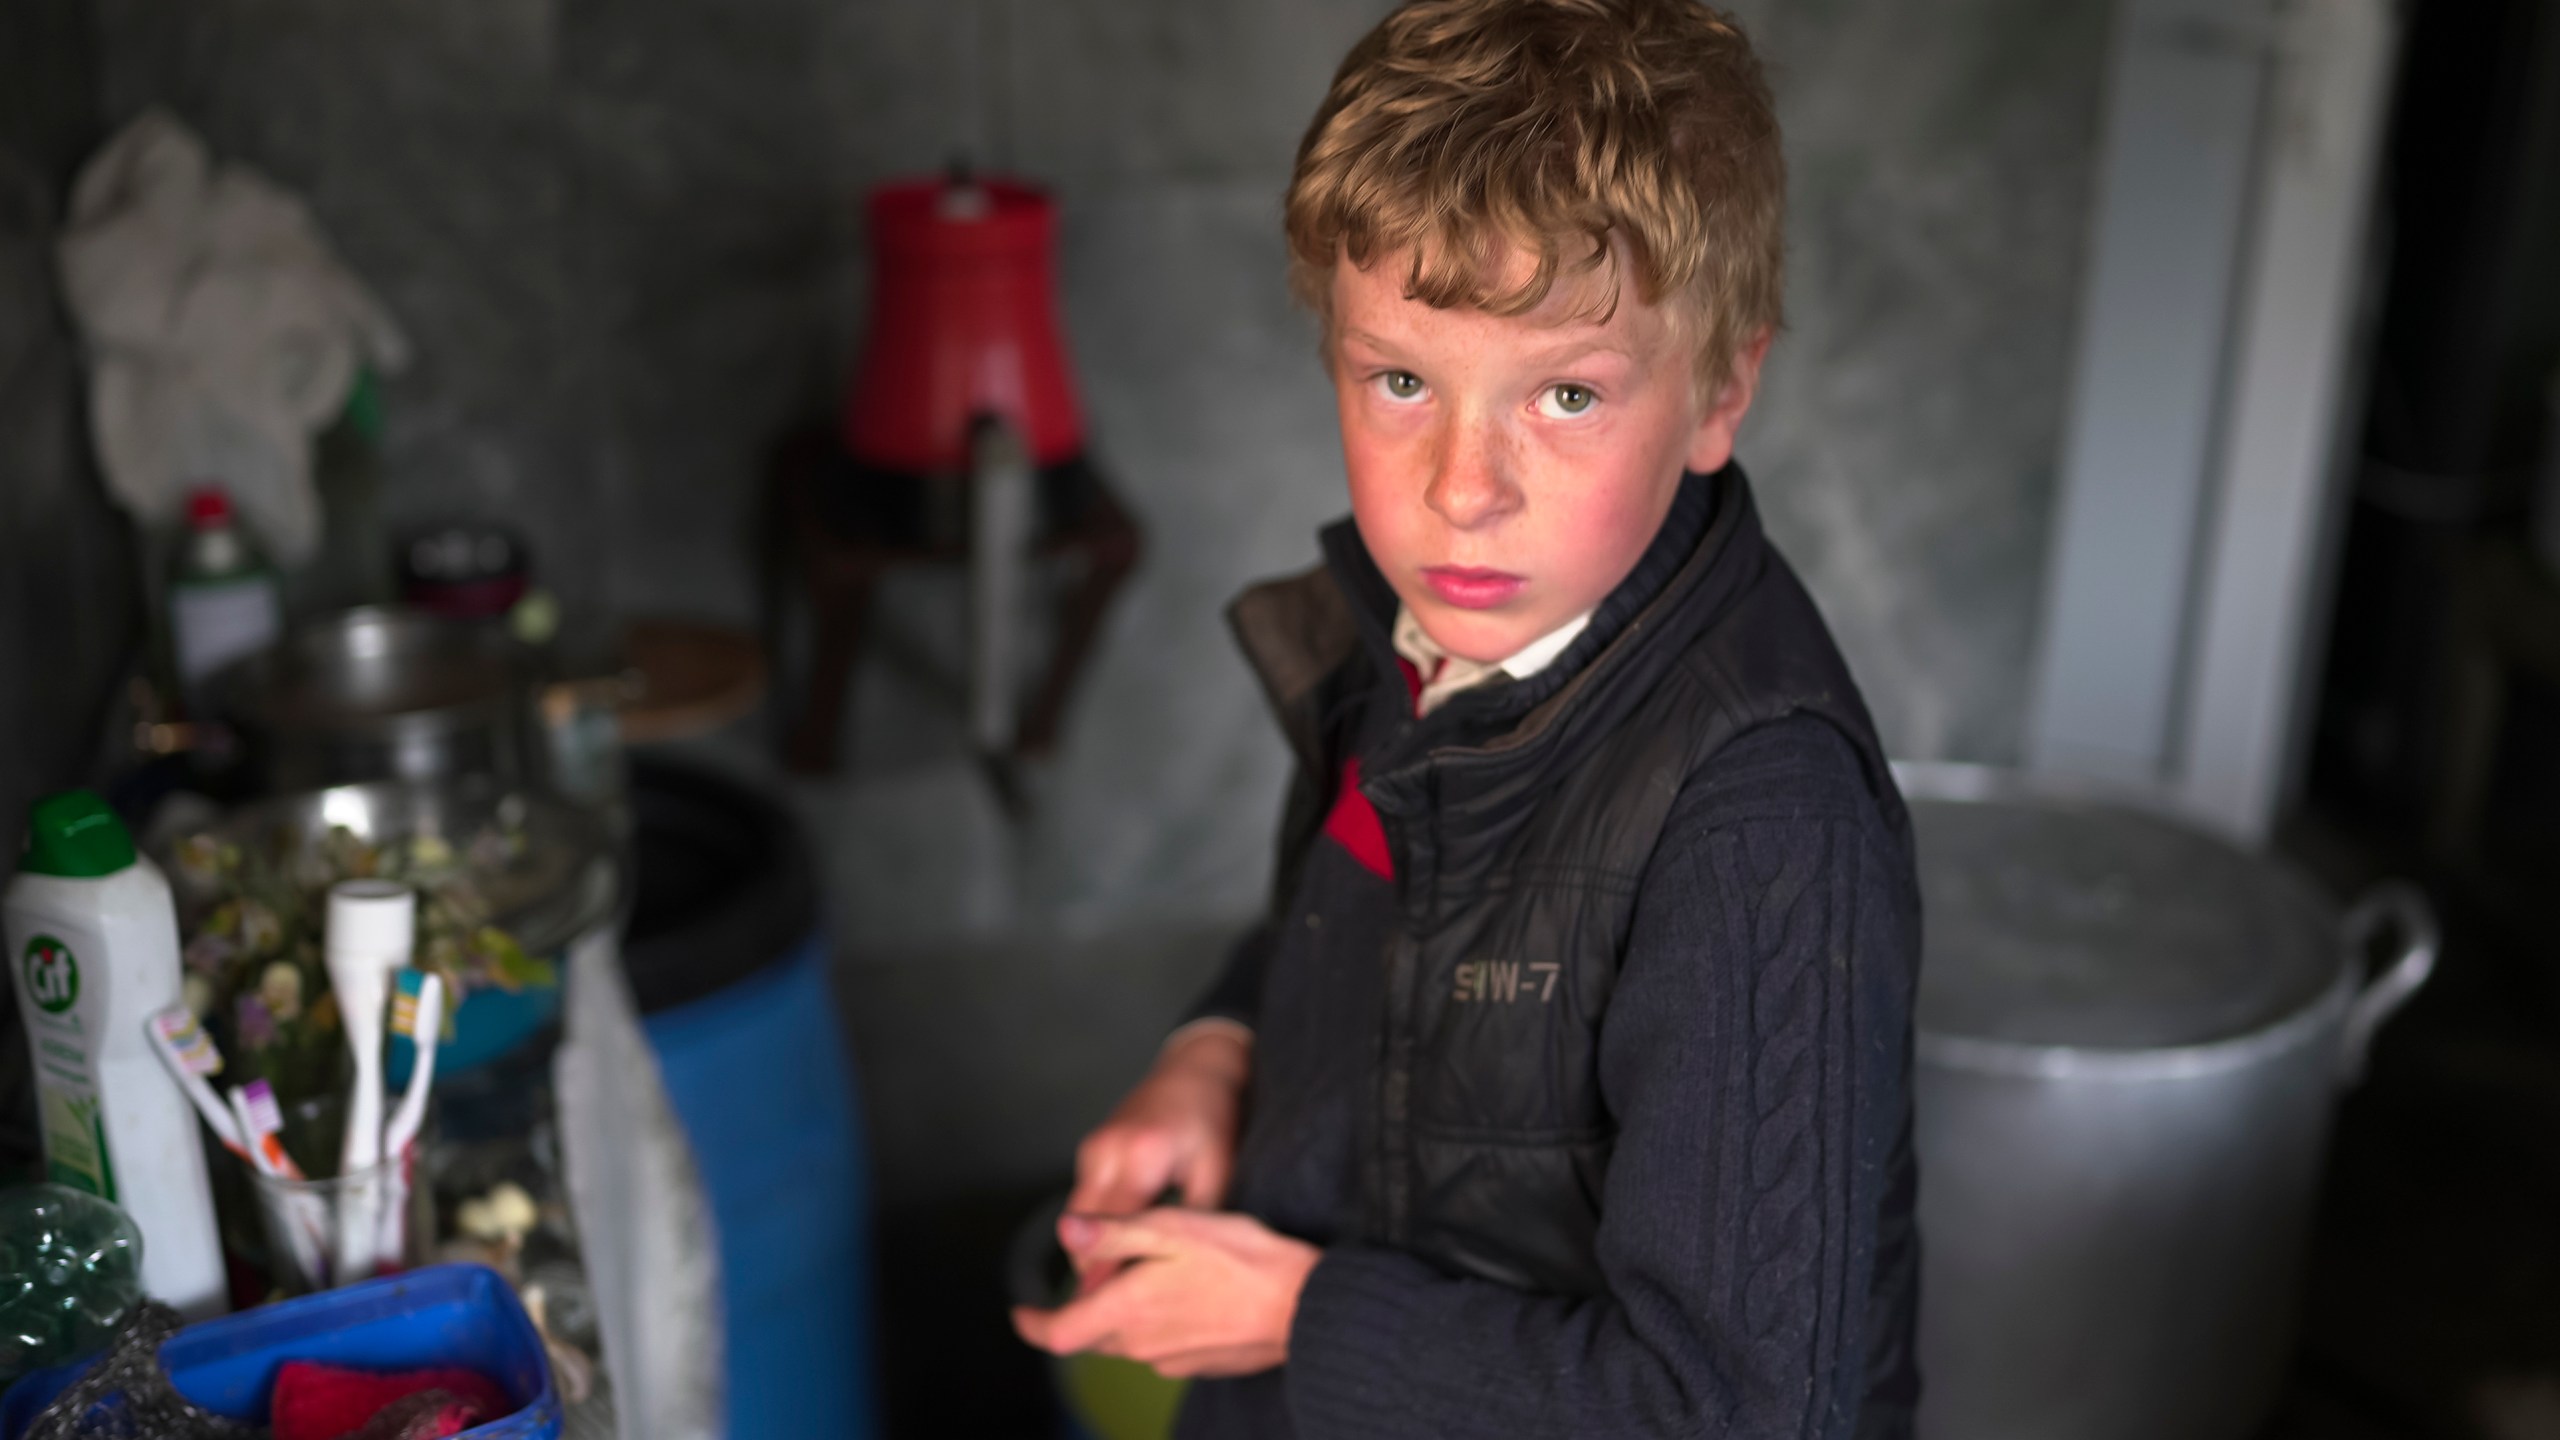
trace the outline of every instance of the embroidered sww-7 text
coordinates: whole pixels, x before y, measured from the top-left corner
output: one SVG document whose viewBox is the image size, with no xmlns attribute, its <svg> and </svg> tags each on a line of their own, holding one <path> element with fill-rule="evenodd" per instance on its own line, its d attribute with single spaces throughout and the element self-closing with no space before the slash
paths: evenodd
<svg viewBox="0 0 2560 1440">
<path fill-rule="evenodd" d="M 1452 999 L 1461 1002 L 1506 1002 L 1528 999 L 1544 1003 L 1553 999 L 1560 969 L 1559 963 L 1486 960 L 1460 963 L 1454 968 L 1455 984 Z"/>
</svg>

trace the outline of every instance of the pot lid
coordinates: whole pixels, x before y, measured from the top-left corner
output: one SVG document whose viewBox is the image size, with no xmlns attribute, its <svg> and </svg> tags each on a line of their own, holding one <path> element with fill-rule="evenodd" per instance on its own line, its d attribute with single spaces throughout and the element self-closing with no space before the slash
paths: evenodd
<svg viewBox="0 0 2560 1440">
<path fill-rule="evenodd" d="M 2288 869 L 2186 826 L 2124 806 L 2018 792 L 1959 799 L 1912 797 L 1923 905 L 1924 951 L 1916 1023 L 1926 1034 L 2027 1045 L 2122 1050 L 2208 1043 L 2261 1030 L 2317 1002 L 2334 983 L 2345 956 L 2332 907 Z"/>
</svg>

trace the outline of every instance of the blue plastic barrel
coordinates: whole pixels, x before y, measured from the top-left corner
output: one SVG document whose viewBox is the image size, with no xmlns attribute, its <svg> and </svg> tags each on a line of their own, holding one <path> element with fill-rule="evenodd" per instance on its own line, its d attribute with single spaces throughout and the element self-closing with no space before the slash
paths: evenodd
<svg viewBox="0 0 2560 1440">
<path fill-rule="evenodd" d="M 633 763 L 635 905 L 623 959 L 675 1113 L 689 1135 L 717 1230 L 726 1339 L 728 1427 L 732 1440 L 779 1436 L 869 1437 L 875 1434 L 867 1166 L 854 1077 L 830 988 L 808 849 L 792 816 L 756 791 L 712 771 L 642 756 Z"/>
</svg>

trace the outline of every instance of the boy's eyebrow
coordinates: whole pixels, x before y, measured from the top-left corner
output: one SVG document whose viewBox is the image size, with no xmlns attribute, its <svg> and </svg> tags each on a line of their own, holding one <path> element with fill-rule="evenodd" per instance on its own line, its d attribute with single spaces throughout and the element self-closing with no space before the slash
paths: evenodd
<svg viewBox="0 0 2560 1440">
<path fill-rule="evenodd" d="M 1539 363 L 1552 365 L 1597 355 L 1607 355 L 1632 363 L 1637 357 L 1630 351 L 1620 345 L 1598 340 L 1564 343 L 1538 354 Z"/>
<path fill-rule="evenodd" d="M 1594 355 L 1607 355 L 1632 363 L 1638 358 L 1628 349 L 1605 340 L 1566 341 L 1536 354 L 1535 361 L 1543 365 L 1553 365 Z M 1346 344 L 1357 342 L 1391 356 L 1401 354 L 1401 346 L 1355 327 L 1340 331 L 1340 340 Z"/>
</svg>

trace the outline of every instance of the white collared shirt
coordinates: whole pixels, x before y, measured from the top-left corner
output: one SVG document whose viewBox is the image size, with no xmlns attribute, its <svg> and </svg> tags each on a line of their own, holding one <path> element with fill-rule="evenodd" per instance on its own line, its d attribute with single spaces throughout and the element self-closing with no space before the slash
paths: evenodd
<svg viewBox="0 0 2560 1440">
<path fill-rule="evenodd" d="M 1499 662 L 1479 662 L 1451 654 L 1430 637 L 1409 609 L 1399 604 L 1391 639 L 1398 654 L 1414 665 L 1424 681 L 1416 706 L 1417 715 L 1427 715 L 1451 696 L 1499 675 L 1516 681 L 1528 679 L 1551 665 L 1589 625 L 1593 613 L 1586 612 Z"/>
</svg>

